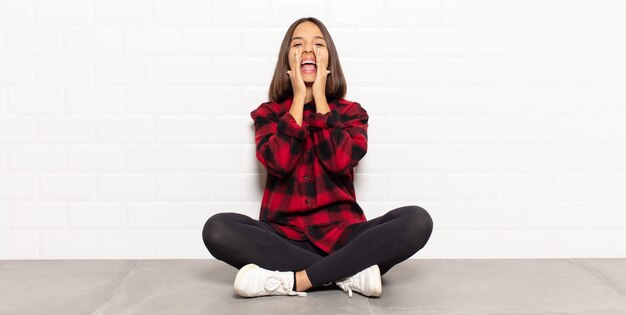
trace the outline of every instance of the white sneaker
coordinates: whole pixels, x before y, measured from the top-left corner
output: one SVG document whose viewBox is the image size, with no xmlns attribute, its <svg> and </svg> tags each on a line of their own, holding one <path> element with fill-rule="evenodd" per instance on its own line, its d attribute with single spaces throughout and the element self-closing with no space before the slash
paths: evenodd
<svg viewBox="0 0 626 315">
<path fill-rule="evenodd" d="M 352 290 L 367 296 L 379 297 L 382 293 L 382 282 L 379 268 L 376 264 L 350 277 L 335 282 L 344 292 L 348 292 L 349 297 L 352 298 Z"/>
<path fill-rule="evenodd" d="M 247 264 L 238 271 L 234 284 L 234 290 L 238 295 L 246 297 L 251 297 L 271 295 L 290 295 L 307 296 L 306 292 L 297 292 L 292 289 L 294 281 L 294 277 L 293 272 L 287 272 L 271 271 L 260 267 L 255 264 Z"/>
</svg>

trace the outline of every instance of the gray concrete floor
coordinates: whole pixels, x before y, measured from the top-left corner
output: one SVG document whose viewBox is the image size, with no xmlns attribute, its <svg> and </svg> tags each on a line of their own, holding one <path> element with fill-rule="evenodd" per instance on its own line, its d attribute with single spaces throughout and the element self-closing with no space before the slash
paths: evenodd
<svg viewBox="0 0 626 315">
<path fill-rule="evenodd" d="M 480 260 L 476 259 L 446 260 L 415 259 L 406 261 L 396 266 L 383 277 L 383 295 L 379 298 L 367 298 L 355 293 L 352 299 L 339 290 L 312 291 L 305 297 L 278 296 L 250 298 L 240 298 L 234 294 L 232 287 L 237 270 L 216 260 L 0 260 L 0 314 L 546 314 L 626 314 L 626 259 L 534 259 Z"/>
</svg>

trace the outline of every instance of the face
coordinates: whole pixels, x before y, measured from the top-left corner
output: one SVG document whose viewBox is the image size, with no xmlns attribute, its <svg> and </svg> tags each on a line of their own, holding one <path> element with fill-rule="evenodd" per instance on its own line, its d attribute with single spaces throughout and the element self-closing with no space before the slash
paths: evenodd
<svg viewBox="0 0 626 315">
<path fill-rule="evenodd" d="M 328 51 L 325 39 L 324 39 L 321 31 L 315 23 L 308 21 L 299 24 L 295 29 L 290 43 L 289 56 L 290 65 L 294 60 L 293 54 L 299 47 L 302 54 L 301 55 L 300 60 L 301 62 L 307 59 L 312 59 L 315 61 L 319 58 L 315 54 L 314 46 L 319 48 L 319 53 L 323 56 L 328 69 Z M 301 67 L 300 68 L 302 78 L 305 83 L 311 83 L 315 81 L 316 73 L 316 68 L 309 66 Z"/>
</svg>

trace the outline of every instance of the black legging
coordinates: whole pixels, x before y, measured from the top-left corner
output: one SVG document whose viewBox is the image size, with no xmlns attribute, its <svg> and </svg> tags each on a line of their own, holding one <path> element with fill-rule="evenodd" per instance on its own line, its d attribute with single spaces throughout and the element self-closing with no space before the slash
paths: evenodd
<svg viewBox="0 0 626 315">
<path fill-rule="evenodd" d="M 213 256 L 238 269 L 249 263 L 254 263 L 265 269 L 284 271 L 296 271 L 305 270 L 314 289 L 324 284 L 351 276 L 377 263 L 382 275 L 398 263 L 407 259 L 425 246 L 432 232 L 433 222 L 428 212 L 419 206 L 410 205 L 397 208 L 380 217 L 354 225 L 344 246 L 329 255 L 307 240 L 303 241 L 291 240 L 281 236 L 267 223 L 236 213 L 218 213 L 209 218 L 205 224 L 203 231 L 203 242 Z"/>
</svg>

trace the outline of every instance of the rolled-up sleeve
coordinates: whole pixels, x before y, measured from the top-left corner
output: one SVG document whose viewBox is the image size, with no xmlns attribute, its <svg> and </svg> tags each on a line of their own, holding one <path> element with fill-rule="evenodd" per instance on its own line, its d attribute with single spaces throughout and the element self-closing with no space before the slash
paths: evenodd
<svg viewBox="0 0 626 315">
<path fill-rule="evenodd" d="M 367 111 L 361 107 L 359 103 L 353 102 L 342 114 L 335 108 L 328 112 L 323 114 L 319 113 L 311 113 L 309 117 L 309 128 L 313 134 L 315 144 L 320 162 L 328 172 L 335 174 L 344 174 L 351 170 L 365 155 L 367 151 L 367 134 L 369 117 Z"/>
<path fill-rule="evenodd" d="M 299 125 L 289 111 L 279 117 L 267 106 L 263 104 L 253 111 L 250 114 L 254 122 L 255 132 L 256 154 L 257 158 L 270 174 L 279 177 L 284 177 L 291 173 L 295 168 L 300 158 L 303 143 L 307 130 L 302 126 Z"/>
<path fill-rule="evenodd" d="M 309 124 L 309 128 L 316 128 L 321 129 L 337 127 L 343 127 L 343 123 L 340 118 L 340 112 L 335 108 L 334 108 L 328 112 L 323 114 L 314 112 L 309 114 L 309 118 L 308 122 Z"/>
</svg>

